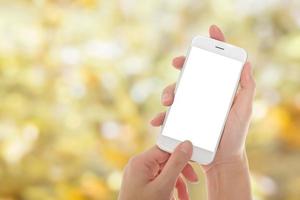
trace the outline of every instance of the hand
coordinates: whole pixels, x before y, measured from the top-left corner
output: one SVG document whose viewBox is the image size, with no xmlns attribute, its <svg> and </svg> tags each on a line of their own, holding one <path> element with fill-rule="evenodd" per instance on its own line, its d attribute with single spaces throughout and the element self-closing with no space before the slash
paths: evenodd
<svg viewBox="0 0 300 200">
<path fill-rule="evenodd" d="M 136 156 L 131 159 L 126 167 L 119 197 L 119 200 L 166 200 L 175 199 L 173 189 L 176 187 L 179 199 L 184 200 L 188 200 L 189 196 L 186 184 L 184 178 L 192 182 L 197 182 L 198 178 L 192 167 L 188 162 L 190 160 L 192 153 L 192 145 L 190 141 L 182 142 L 171 155 L 168 153 L 161 150 L 156 146 L 155 146 L 141 154 Z"/>
<path fill-rule="evenodd" d="M 211 164 L 207 165 L 203 165 L 203 169 L 206 171 L 218 164 L 239 162 L 244 159 L 245 142 L 248 131 L 249 124 L 252 111 L 252 105 L 253 99 L 255 92 L 255 83 L 253 77 L 252 78 L 251 66 L 248 61 L 244 66 L 241 76 L 240 83 L 240 87 L 236 95 L 225 125 L 224 131 L 220 143 L 216 156 L 214 160 Z M 174 98 L 174 90 L 176 84 L 172 84 L 165 88 L 163 92 L 162 99 L 162 104 L 166 106 L 170 106 L 173 102 Z M 225 38 L 221 30 L 216 26 L 214 25 L 210 27 L 209 32 L 211 38 L 222 41 L 225 41 Z M 150 122 L 154 126 L 158 126 L 162 125 L 165 117 L 165 112 L 161 112 Z M 180 70 L 184 63 L 185 59 L 184 55 L 173 59 L 173 66 Z"/>
</svg>

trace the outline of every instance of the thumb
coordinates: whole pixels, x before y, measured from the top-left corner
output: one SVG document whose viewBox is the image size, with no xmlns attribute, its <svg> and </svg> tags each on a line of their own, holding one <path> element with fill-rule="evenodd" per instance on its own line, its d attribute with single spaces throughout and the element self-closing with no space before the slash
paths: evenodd
<svg viewBox="0 0 300 200">
<path fill-rule="evenodd" d="M 242 119 L 242 121 L 246 121 L 250 118 L 252 109 L 253 99 L 255 95 L 255 81 L 252 75 L 252 72 L 251 65 L 248 61 L 244 66 L 241 77 L 240 84 L 241 87 L 237 95 L 233 106 L 236 106 Z"/>
<path fill-rule="evenodd" d="M 163 185 L 170 185 L 173 187 L 179 175 L 190 159 L 192 155 L 193 149 L 192 143 L 190 141 L 186 141 L 177 146 L 175 150 L 170 157 L 167 162 L 157 179 L 157 181 L 161 183 Z"/>
</svg>

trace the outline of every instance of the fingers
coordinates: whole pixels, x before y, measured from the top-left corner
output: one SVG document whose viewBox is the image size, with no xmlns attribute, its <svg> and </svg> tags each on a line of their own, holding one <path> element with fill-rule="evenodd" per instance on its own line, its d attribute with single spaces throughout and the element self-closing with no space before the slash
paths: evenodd
<svg viewBox="0 0 300 200">
<path fill-rule="evenodd" d="M 174 97 L 174 93 L 176 85 L 176 83 L 174 83 L 168 86 L 164 89 L 162 94 L 161 101 L 164 106 L 169 106 L 173 103 Z"/>
<path fill-rule="evenodd" d="M 252 67 L 250 62 L 246 62 L 246 64 L 244 65 L 241 77 L 241 83 L 240 81 L 241 89 L 245 91 L 246 91 L 249 96 L 250 94 L 250 97 L 253 97 L 255 90 L 255 82 L 252 73 Z"/>
<path fill-rule="evenodd" d="M 144 182 L 155 179 L 160 172 L 161 170 L 161 164 L 166 162 L 169 158 L 170 154 L 166 152 L 161 150 L 156 146 L 155 146 L 147 150 L 140 154 L 130 159 L 129 165 L 128 169 L 130 170 L 131 174 L 136 174 L 139 176 L 135 178 L 138 179 Z"/>
<path fill-rule="evenodd" d="M 177 180 L 176 185 L 175 185 L 177 190 L 178 196 L 179 199 L 182 200 L 189 200 L 189 195 L 187 186 L 185 182 L 181 176 L 179 176 Z"/>
<path fill-rule="evenodd" d="M 223 33 L 219 27 L 215 25 L 211 25 L 213 26 L 210 26 L 209 30 L 209 34 L 211 38 L 221 41 L 225 41 L 225 37 Z M 185 61 L 186 56 L 178 56 L 173 59 L 172 64 L 175 68 L 181 70 Z"/>
<path fill-rule="evenodd" d="M 175 57 L 172 62 L 172 65 L 177 69 L 181 70 L 185 61 L 185 56 L 177 56 L 179 57 Z"/>
<path fill-rule="evenodd" d="M 182 176 L 190 182 L 195 183 L 197 183 L 199 181 L 197 173 L 195 171 L 190 163 L 187 163 L 187 164 L 181 172 Z M 161 169 L 163 169 L 166 163 L 161 163 L 160 166 Z"/>
<path fill-rule="evenodd" d="M 154 161 L 158 164 L 161 164 L 166 162 L 170 156 L 170 154 L 164 151 L 163 151 L 156 146 L 154 146 L 148 150 L 146 150 L 146 151 L 142 153 L 142 156 L 144 160 L 149 160 Z"/>
<path fill-rule="evenodd" d="M 186 141 L 180 144 L 179 144 L 171 155 L 166 164 L 157 178 L 157 180 L 161 185 L 166 186 L 172 187 L 175 183 L 179 175 L 184 168 L 187 164 L 190 159 L 191 158 L 193 149 L 192 144 L 190 141 Z"/>
<path fill-rule="evenodd" d="M 235 106 L 236 107 L 238 111 L 240 116 L 245 117 L 244 121 L 245 120 L 251 116 L 253 97 L 254 99 L 256 84 L 255 86 L 255 81 L 252 74 L 251 64 L 248 62 L 244 65 L 243 70 L 241 76 L 240 85 L 240 89 L 237 95 L 233 106 Z"/>
<path fill-rule="evenodd" d="M 152 122 L 150 122 L 152 126 L 161 126 L 163 123 L 165 118 L 166 112 L 162 112 L 158 114 L 150 121 Z"/>
<path fill-rule="evenodd" d="M 183 176 L 189 181 L 194 183 L 198 182 L 198 176 L 193 168 L 189 162 L 184 168 L 181 173 L 182 173 Z"/>
<path fill-rule="evenodd" d="M 216 40 L 223 41 L 223 42 L 225 41 L 225 37 L 223 33 L 219 27 L 215 25 L 212 25 L 211 27 L 210 25 L 209 32 L 210 37 Z"/>
</svg>

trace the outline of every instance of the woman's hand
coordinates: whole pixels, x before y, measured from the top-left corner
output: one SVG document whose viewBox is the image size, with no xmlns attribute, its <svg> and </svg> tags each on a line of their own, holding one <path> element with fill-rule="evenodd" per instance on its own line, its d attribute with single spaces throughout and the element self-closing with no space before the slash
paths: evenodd
<svg viewBox="0 0 300 200">
<path fill-rule="evenodd" d="M 250 178 L 247 157 L 245 150 L 245 142 L 248 131 L 252 109 L 252 105 L 255 92 L 255 82 L 252 75 L 251 66 L 248 61 L 243 68 L 240 81 L 240 87 L 236 95 L 225 125 L 223 134 L 214 161 L 208 165 L 202 165 L 207 179 L 206 184 L 207 182 L 208 200 L 217 200 L 221 199 L 226 200 L 240 200 L 238 199 L 248 200 L 252 199 L 250 182 Z M 172 105 L 174 98 L 175 83 L 164 89 L 162 96 L 162 104 L 166 106 Z M 210 37 L 221 41 L 225 41 L 224 35 L 217 26 L 211 26 L 209 30 Z M 165 112 L 161 112 L 150 123 L 154 126 L 159 126 L 163 124 L 165 117 Z M 180 70 L 184 63 L 185 59 L 184 55 L 173 59 L 173 66 Z"/>
<path fill-rule="evenodd" d="M 188 162 L 190 160 L 192 153 L 192 144 L 188 140 L 179 145 L 174 152 L 170 154 L 161 150 L 156 146 L 155 146 L 141 154 L 136 156 L 131 159 L 126 167 L 119 197 L 119 200 L 166 200 L 175 199 L 174 194 L 174 189 L 177 189 L 178 196 L 180 200 L 188 200 L 189 196 L 186 184 L 184 178 L 192 182 L 197 182 L 198 178 L 192 167 Z"/>
<path fill-rule="evenodd" d="M 252 110 L 252 103 L 255 92 L 255 83 L 253 77 L 252 78 L 251 66 L 248 61 L 244 66 L 241 76 L 240 83 L 240 87 L 235 97 L 232 107 L 228 116 L 224 131 L 216 156 L 214 160 L 211 164 L 207 165 L 203 165 L 204 170 L 206 171 L 212 167 L 217 164 L 232 162 L 243 159 L 245 146 L 245 142 L 248 131 L 249 124 Z M 166 106 L 172 105 L 174 98 L 174 92 L 176 84 L 174 83 L 165 88 L 162 95 L 162 104 Z M 217 26 L 214 25 L 210 27 L 209 32 L 211 38 L 222 41 L 225 41 L 225 37 L 221 31 Z M 161 112 L 150 122 L 154 126 L 158 126 L 162 125 L 165 117 L 165 112 Z M 175 68 L 180 70 L 183 66 L 185 59 L 184 55 L 173 59 L 173 65 Z"/>
</svg>

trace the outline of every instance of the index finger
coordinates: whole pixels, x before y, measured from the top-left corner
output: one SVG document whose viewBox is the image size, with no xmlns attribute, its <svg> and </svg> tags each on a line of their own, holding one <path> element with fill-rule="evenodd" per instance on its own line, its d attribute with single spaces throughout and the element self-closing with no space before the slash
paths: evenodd
<svg viewBox="0 0 300 200">
<path fill-rule="evenodd" d="M 210 26 L 209 30 L 209 34 L 212 39 L 218 40 L 223 42 L 225 41 L 225 37 L 223 33 L 219 27 L 215 25 L 211 25 L 213 26 Z"/>
<path fill-rule="evenodd" d="M 210 25 L 209 32 L 210 38 L 221 41 L 225 42 L 225 38 L 224 34 L 218 26 L 214 25 L 212 25 L 211 27 Z M 181 70 L 185 61 L 185 56 L 178 56 L 173 59 L 172 64 L 175 68 Z"/>
</svg>

